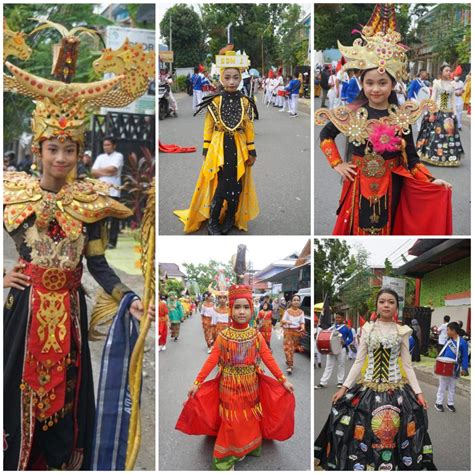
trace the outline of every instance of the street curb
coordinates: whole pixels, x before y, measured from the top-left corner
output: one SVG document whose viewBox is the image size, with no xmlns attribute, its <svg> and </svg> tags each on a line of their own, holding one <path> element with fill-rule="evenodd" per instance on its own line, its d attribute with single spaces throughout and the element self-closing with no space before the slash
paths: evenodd
<svg viewBox="0 0 474 474">
<path fill-rule="evenodd" d="M 439 382 L 437 376 L 433 372 L 433 368 L 429 367 L 423 367 L 414 365 L 414 369 L 418 379 L 419 380 L 430 385 L 437 387 Z M 457 383 L 456 388 L 456 393 L 460 395 L 465 397 L 470 398 L 471 388 L 470 381 L 460 378 Z"/>
</svg>

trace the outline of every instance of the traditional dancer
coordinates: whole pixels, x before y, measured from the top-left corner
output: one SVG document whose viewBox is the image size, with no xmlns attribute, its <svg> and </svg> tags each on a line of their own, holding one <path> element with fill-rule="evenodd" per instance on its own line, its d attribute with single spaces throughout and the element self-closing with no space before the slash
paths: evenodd
<svg viewBox="0 0 474 474">
<path fill-rule="evenodd" d="M 264 302 L 263 307 L 259 312 L 257 317 L 258 321 L 258 328 L 260 332 L 264 338 L 269 348 L 270 348 L 270 345 L 272 333 L 272 315 L 273 313 L 269 306 L 269 302 Z"/>
<path fill-rule="evenodd" d="M 184 310 L 181 303 L 177 298 L 177 293 L 174 291 L 169 291 L 168 294 L 167 305 L 170 324 L 170 332 L 171 337 L 175 342 L 178 340 L 180 332 L 180 325 L 184 318 Z"/>
<path fill-rule="evenodd" d="M 294 355 L 295 351 L 300 344 L 300 340 L 304 332 L 305 328 L 304 312 L 300 308 L 301 301 L 299 295 L 293 295 L 290 308 L 287 309 L 281 319 L 281 324 L 284 330 L 284 350 L 286 361 L 288 374 L 292 374 L 294 363 Z"/>
<path fill-rule="evenodd" d="M 447 407 L 450 412 L 457 412 L 454 405 L 456 385 L 460 375 L 467 376 L 468 374 L 469 352 L 467 343 L 460 335 L 461 328 L 459 324 L 455 322 L 450 322 L 447 327 L 448 336 L 448 340 L 437 357 L 446 357 L 455 361 L 453 376 L 439 376 L 439 385 L 436 400 L 435 407 L 437 411 L 444 412 L 444 401 L 445 393 L 447 390 Z"/>
<path fill-rule="evenodd" d="M 204 146 L 203 150 L 204 160 L 189 209 L 174 212 L 184 224 L 184 233 L 196 232 L 203 221 L 208 220 L 208 234 L 213 235 L 228 234 L 235 224 L 240 230 L 247 230 L 248 221 L 256 218 L 259 212 L 258 202 L 252 175 L 252 167 L 256 159 L 254 135 L 253 117 L 258 117 L 257 109 L 253 99 L 242 95 L 238 90 L 243 69 L 249 65 L 247 56 L 238 55 L 228 50 L 225 55 L 217 55 L 216 63 L 220 69 L 220 81 L 224 87 L 223 91 L 207 97 L 199 107 L 198 111 L 207 107 L 204 129 Z"/>
<path fill-rule="evenodd" d="M 418 137 L 416 147 L 422 161 L 435 166 L 453 167 L 460 165 L 460 161 L 464 153 L 459 132 L 459 125 L 456 115 L 456 104 L 455 85 L 451 78 L 451 70 L 449 66 L 445 65 L 440 68 L 440 79 L 434 80 L 433 83 L 431 99 L 436 103 L 438 110 L 425 115 L 421 127 Z"/>
<path fill-rule="evenodd" d="M 336 355 L 330 354 L 327 355 L 325 370 L 324 371 L 319 384 L 315 388 L 319 389 L 327 387 L 328 382 L 332 374 L 334 368 L 337 364 L 337 385 L 340 389 L 344 380 L 345 374 L 345 363 L 347 356 L 347 351 L 349 350 L 349 346 L 353 343 L 353 334 L 351 330 L 344 322 L 344 313 L 335 313 L 335 323 L 329 329 L 336 330 L 340 333 L 341 343 L 343 347 L 340 353 Z"/>
<path fill-rule="evenodd" d="M 212 329 L 212 319 L 214 312 L 214 304 L 212 300 L 212 295 L 210 291 L 204 292 L 204 300 L 201 306 L 201 318 L 204 337 L 209 353 L 211 352 L 213 342 Z"/>
<path fill-rule="evenodd" d="M 158 328 L 159 334 L 159 351 L 166 351 L 166 345 L 168 333 L 168 328 L 170 324 L 168 307 L 166 301 L 160 299 L 159 304 L 159 324 Z"/>
<path fill-rule="evenodd" d="M 333 235 L 386 235 L 390 234 L 407 235 L 452 235 L 451 185 L 443 180 L 434 178 L 420 162 L 414 146 L 410 123 L 414 123 L 427 107 L 433 112 L 436 105 L 428 100 L 422 108 L 410 100 L 398 108 L 394 90 L 395 84 L 406 76 L 407 57 L 399 34 L 389 27 L 379 32 L 374 16 L 362 32 L 363 43 L 357 39 L 352 47 L 338 46 L 347 61 L 345 69 L 357 68 L 361 70 L 362 91 L 357 99 L 348 106 L 332 110 L 322 109 L 315 112 L 316 123 L 321 125 L 327 120 L 332 121 L 323 128 L 320 135 L 322 151 L 335 171 L 343 177 L 343 185 Z M 343 162 L 334 139 L 341 132 L 348 137 L 351 163 Z M 389 24 L 395 26 L 395 8 L 390 6 L 392 14 Z"/>
<path fill-rule="evenodd" d="M 40 179 L 22 172 L 4 173 L 3 187 L 4 227 L 14 241 L 19 257 L 12 270 L 4 272 L 3 286 L 9 289 L 3 313 L 4 368 L 3 375 L 4 401 L 4 439 L 3 470 L 90 470 L 95 417 L 94 392 L 88 334 L 103 317 L 116 318 L 136 327 L 132 319 L 127 319 L 128 311 L 138 320 L 143 314 L 143 305 L 133 291 L 122 283 L 106 261 L 103 234 L 107 217 L 127 218 L 133 213 L 109 196 L 110 186 L 95 179 L 75 180 L 79 157 L 83 156 L 84 140 L 91 114 L 97 106 L 126 105 L 143 94 L 135 87 L 127 88 L 139 78 L 126 72 L 117 77 L 93 83 L 72 83 L 80 40 L 59 24 L 65 36 L 56 52 L 55 81 L 38 77 L 8 62 L 4 64 L 12 75 L 4 75 L 4 90 L 34 98 L 35 104 L 32 123 L 32 149 L 41 170 Z M 90 273 L 104 291 L 101 297 L 102 315 L 92 314 L 89 329 L 85 293 L 81 284 L 84 258 Z M 25 36 L 17 32 L 12 38 L 5 36 L 4 57 L 13 54 L 26 59 L 31 51 L 24 42 Z M 141 71 L 126 57 L 127 70 Z M 27 52 L 26 57 L 19 56 L 22 45 Z M 149 56 L 143 55 L 142 66 L 147 65 Z M 114 57 L 116 51 L 108 50 L 107 55 Z M 97 60 L 98 67 L 104 63 L 102 57 Z M 8 48 L 10 39 L 14 42 L 12 50 Z M 144 45 L 136 45 L 142 53 Z M 115 336 L 113 325 L 110 335 Z M 143 79 L 148 83 L 147 73 Z"/>
<path fill-rule="evenodd" d="M 315 443 L 315 459 L 325 470 L 434 470 L 432 445 L 427 430 L 427 405 L 417 380 L 411 361 L 408 339 L 412 330 L 407 326 L 400 326 L 393 320 L 398 311 L 399 299 L 397 293 L 390 289 L 381 289 L 376 297 L 377 321 L 364 324 L 357 357 L 342 387 L 333 396 L 333 407 L 326 423 Z M 399 363 L 400 356 L 407 379 L 403 379 Z M 367 357 L 368 361 L 364 375 L 362 370 Z"/>
<path fill-rule="evenodd" d="M 217 285 L 217 290 L 212 288 L 212 285 L 209 285 L 209 291 L 213 294 L 217 301 L 217 306 L 215 306 L 212 312 L 211 324 L 212 336 L 212 342 L 215 342 L 219 333 L 224 329 L 228 327 L 229 323 L 228 294 L 228 279 L 225 277 L 223 269 L 219 271 L 216 277 Z"/>
<path fill-rule="evenodd" d="M 176 428 L 187 434 L 196 434 L 217 436 L 214 448 L 212 466 L 214 470 L 233 470 L 236 462 L 247 455 L 260 456 L 261 452 L 262 438 L 284 440 L 292 436 L 294 428 L 294 406 L 293 386 L 288 382 L 271 354 L 262 335 L 248 325 L 253 310 L 252 289 L 245 285 L 234 285 L 229 288 L 229 307 L 232 320 L 231 326 L 219 334 L 212 351 L 188 393 L 188 399 L 179 418 Z M 213 380 L 203 383 L 217 364 L 219 368 L 219 375 Z M 262 360 L 276 379 L 264 375 L 260 366 Z M 273 391 L 271 403 L 268 396 Z"/>
</svg>

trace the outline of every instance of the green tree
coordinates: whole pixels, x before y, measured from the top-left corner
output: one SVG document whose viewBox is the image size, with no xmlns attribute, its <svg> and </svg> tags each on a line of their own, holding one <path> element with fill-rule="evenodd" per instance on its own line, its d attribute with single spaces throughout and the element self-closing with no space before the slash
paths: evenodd
<svg viewBox="0 0 474 474">
<path fill-rule="evenodd" d="M 174 67 L 194 67 L 205 61 L 206 55 L 206 49 L 204 41 L 203 23 L 197 12 L 191 7 L 184 4 L 177 4 L 167 10 L 163 18 L 160 23 L 160 29 L 161 35 L 167 45 L 170 46 L 170 27 L 171 25 L 172 43 L 172 48 L 174 52 Z"/>
<path fill-rule="evenodd" d="M 171 291 L 175 291 L 178 296 L 179 297 L 184 290 L 185 289 L 183 284 L 180 280 L 172 279 L 167 279 L 165 283 L 164 290 L 164 294 L 168 294 Z"/>
<path fill-rule="evenodd" d="M 336 290 L 348 279 L 355 264 L 354 257 L 350 255 L 350 248 L 345 240 L 335 239 L 315 239 L 314 252 L 314 287 L 315 303 L 322 302 L 327 294 L 331 297 L 335 294 Z"/>
<path fill-rule="evenodd" d="M 464 25 L 459 19 L 459 15 L 464 10 L 466 15 L 470 15 L 470 4 L 441 3 L 436 6 L 429 17 L 425 19 L 419 27 L 422 29 L 427 29 L 432 33 L 429 38 L 425 38 L 425 43 L 432 47 L 432 52 L 438 54 L 441 60 L 451 65 L 458 63 L 470 63 L 470 27 Z"/>
<path fill-rule="evenodd" d="M 352 314 L 361 315 L 366 314 L 369 308 L 368 301 L 372 291 L 370 281 L 373 276 L 373 272 L 368 263 L 370 254 L 366 248 L 359 246 L 348 270 L 351 276 L 341 288 L 338 294 L 340 300 L 350 307 Z"/>
<path fill-rule="evenodd" d="M 198 285 L 201 293 L 206 292 L 210 284 L 214 287 L 216 287 L 215 278 L 221 268 L 222 270 L 223 268 L 225 277 L 229 279 L 230 284 L 234 282 L 235 278 L 232 263 L 224 263 L 212 260 L 207 264 L 202 264 L 184 263 L 183 265 L 186 270 L 187 277 L 191 281 L 195 281 Z"/>
</svg>

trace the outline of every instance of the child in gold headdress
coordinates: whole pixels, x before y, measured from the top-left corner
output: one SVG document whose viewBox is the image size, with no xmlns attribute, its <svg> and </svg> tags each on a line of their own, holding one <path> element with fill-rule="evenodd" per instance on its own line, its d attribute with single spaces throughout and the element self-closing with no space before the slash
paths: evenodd
<svg viewBox="0 0 474 474">
<path fill-rule="evenodd" d="M 243 95 L 238 89 L 241 79 L 242 70 L 248 67 L 248 57 L 227 50 L 226 54 L 218 55 L 215 62 L 220 69 L 220 80 L 223 87 L 223 91 L 205 98 L 198 107 L 195 115 L 204 108 L 208 109 L 205 120 L 203 154 L 204 160 L 189 209 L 174 212 L 184 224 L 184 232 L 190 233 L 198 230 L 202 222 L 208 220 L 208 234 L 213 235 L 228 234 L 234 225 L 241 230 L 247 230 L 247 223 L 259 214 L 258 202 L 252 175 L 252 167 L 256 159 L 253 119 L 257 114 L 256 105 L 252 99 Z"/>
<path fill-rule="evenodd" d="M 357 39 L 352 47 L 338 46 L 346 61 L 344 68 L 360 70 L 362 87 L 360 94 L 350 105 L 332 110 L 322 109 L 315 112 L 316 124 L 323 125 L 326 120 L 330 121 L 320 133 L 321 148 L 330 165 L 344 179 L 333 235 L 447 235 L 452 234 L 451 185 L 442 179 L 436 179 L 421 163 L 414 146 L 411 127 L 426 109 L 435 110 L 436 106 L 431 100 L 419 105 L 409 100 L 399 107 L 394 89 L 398 81 L 406 77 L 407 59 L 404 46 L 400 44 L 401 36 L 394 29 L 396 25 L 394 6 L 377 5 L 369 22 L 362 30 L 362 39 Z M 343 161 L 335 143 L 336 136 L 341 132 L 348 137 L 350 162 Z"/>
<path fill-rule="evenodd" d="M 119 99 L 127 102 L 127 92 L 121 89 L 124 76 L 88 84 L 69 83 L 37 77 L 7 62 L 6 66 L 13 75 L 5 77 L 5 89 L 31 97 L 37 101 L 32 123 L 33 148 L 40 165 L 41 175 L 39 179 L 17 172 L 5 173 L 3 186 L 4 226 L 14 241 L 20 260 L 4 275 L 3 286 L 9 290 L 4 310 L 4 393 L 9 395 L 4 398 L 4 470 L 77 469 L 89 470 L 95 413 L 94 392 L 88 338 L 88 325 L 85 293 L 81 283 L 84 256 L 89 272 L 117 305 L 125 296 L 131 314 L 138 319 L 143 315 L 143 305 L 131 289 L 124 285 L 108 264 L 104 256 L 103 223 L 107 217 L 125 218 L 131 215 L 131 211 L 109 197 L 109 186 L 96 180 L 74 180 L 78 157 L 82 155 L 87 122 L 86 115 L 99 102 L 103 105 Z"/>
</svg>

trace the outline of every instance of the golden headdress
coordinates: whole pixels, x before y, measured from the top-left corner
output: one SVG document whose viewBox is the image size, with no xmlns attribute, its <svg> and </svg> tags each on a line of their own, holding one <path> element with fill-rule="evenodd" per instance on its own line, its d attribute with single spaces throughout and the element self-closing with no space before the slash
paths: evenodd
<svg viewBox="0 0 474 474">
<path fill-rule="evenodd" d="M 224 270 L 220 269 L 216 277 L 215 276 L 217 289 L 213 288 L 212 283 L 208 285 L 208 291 L 212 293 L 215 297 L 222 296 L 228 296 L 229 282 L 228 278 L 225 277 Z"/>
<path fill-rule="evenodd" d="M 347 62 L 344 66 L 344 70 L 353 69 L 358 69 L 362 70 L 377 69 L 380 74 L 387 72 L 397 80 L 402 80 L 407 78 L 407 64 L 406 47 L 400 43 L 401 39 L 401 35 L 395 31 L 396 25 L 395 12 L 393 4 L 383 4 L 376 6 L 369 22 L 362 30 L 361 37 L 357 39 L 353 42 L 353 46 L 344 46 L 338 40 L 338 47 Z"/>
<path fill-rule="evenodd" d="M 250 65 L 249 57 L 245 54 L 241 54 L 237 52 L 233 51 L 234 45 L 230 44 L 220 50 L 218 55 L 216 55 L 216 65 L 219 69 L 221 76 L 225 69 L 231 68 L 236 69 L 240 71 L 240 73 L 244 72 Z"/>
<path fill-rule="evenodd" d="M 122 47 L 115 51 L 108 49 L 103 51 L 102 56 L 93 63 L 96 72 L 114 72 L 115 78 L 88 83 L 70 83 L 74 74 L 79 42 L 78 36 L 82 34 L 93 36 L 95 32 L 82 27 L 74 28 L 69 31 L 61 25 L 42 20 L 42 25 L 34 31 L 46 28 L 54 28 L 60 32 L 62 37 L 61 44 L 55 45 L 54 56 L 53 73 L 58 80 L 51 80 L 36 76 L 6 61 L 5 65 L 12 75 L 4 75 L 4 90 L 24 95 L 33 99 L 36 105 L 33 115 L 32 129 L 33 133 L 33 150 L 37 152 L 41 141 L 50 138 L 56 138 L 60 140 L 70 139 L 79 144 L 82 150 L 89 114 L 99 107 L 125 107 L 146 92 L 149 80 L 155 75 L 153 50 L 145 53 L 143 45 L 139 44 L 131 47 L 127 39 Z M 20 44 L 25 35 L 4 28 L 4 62 L 7 55 L 15 55 L 24 60 L 29 48 Z M 11 43 L 16 43 L 18 47 L 14 48 Z"/>
</svg>

